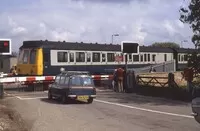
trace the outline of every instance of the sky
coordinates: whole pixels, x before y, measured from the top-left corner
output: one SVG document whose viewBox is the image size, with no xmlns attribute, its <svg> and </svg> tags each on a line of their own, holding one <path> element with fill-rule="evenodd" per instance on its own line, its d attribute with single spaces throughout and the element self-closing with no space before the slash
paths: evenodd
<svg viewBox="0 0 200 131">
<path fill-rule="evenodd" d="M 179 11 L 180 7 L 188 4 L 182 0 L 33 0 L 1 0 L 0 9 L 0 38 L 8 38 L 12 40 L 12 50 L 16 52 L 25 40 L 39 40 L 64 41 L 81 42 L 100 43 L 104 44 L 106 43 L 111 44 L 113 34 L 120 34 L 117 36 L 113 37 L 113 44 L 119 44 L 123 41 L 130 41 L 137 42 L 141 45 L 150 45 L 155 42 L 175 42 L 187 48 L 193 48 L 194 46 L 191 40 L 192 32 L 188 24 L 184 24 L 179 21 L 180 14 Z M 186 40 L 189 42 L 182 42 Z"/>
</svg>

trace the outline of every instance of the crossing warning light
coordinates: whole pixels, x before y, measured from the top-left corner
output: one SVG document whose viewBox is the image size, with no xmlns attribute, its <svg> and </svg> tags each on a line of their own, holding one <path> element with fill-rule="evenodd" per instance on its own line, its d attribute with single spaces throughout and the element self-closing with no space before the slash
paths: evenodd
<svg viewBox="0 0 200 131">
<path fill-rule="evenodd" d="M 3 55 L 11 55 L 11 40 L 9 39 L 0 39 L 0 54 Z"/>
</svg>

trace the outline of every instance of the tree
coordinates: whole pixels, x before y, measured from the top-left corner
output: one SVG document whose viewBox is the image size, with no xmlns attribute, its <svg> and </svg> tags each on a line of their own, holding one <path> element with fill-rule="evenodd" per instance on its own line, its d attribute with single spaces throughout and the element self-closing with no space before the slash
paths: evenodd
<svg viewBox="0 0 200 131">
<path fill-rule="evenodd" d="M 149 46 L 156 47 L 167 47 L 176 48 L 180 48 L 179 44 L 172 42 L 156 42 L 151 45 Z"/>
<path fill-rule="evenodd" d="M 180 12 L 180 21 L 184 23 L 188 23 L 192 29 L 194 34 L 193 33 L 192 41 L 194 44 L 196 48 L 200 45 L 200 0 L 191 0 L 189 6 L 188 4 L 188 8 L 181 7 Z"/>
</svg>

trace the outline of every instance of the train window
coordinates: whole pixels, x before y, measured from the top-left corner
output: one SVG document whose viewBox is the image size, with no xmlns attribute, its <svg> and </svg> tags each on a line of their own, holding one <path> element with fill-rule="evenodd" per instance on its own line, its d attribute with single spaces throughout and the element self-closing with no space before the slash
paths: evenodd
<svg viewBox="0 0 200 131">
<path fill-rule="evenodd" d="M 187 61 L 188 59 L 188 55 L 184 55 L 184 61 Z"/>
<path fill-rule="evenodd" d="M 150 54 L 148 54 L 148 61 L 150 61 Z"/>
<path fill-rule="evenodd" d="M 138 62 L 139 60 L 139 55 L 133 55 L 133 62 Z"/>
<path fill-rule="evenodd" d="M 76 52 L 76 62 L 85 62 L 85 53 L 83 52 Z"/>
<path fill-rule="evenodd" d="M 184 61 L 184 55 L 181 55 L 181 61 Z"/>
<path fill-rule="evenodd" d="M 93 62 L 100 62 L 100 53 L 93 53 L 92 60 L 93 58 Z"/>
<path fill-rule="evenodd" d="M 74 62 L 74 54 L 75 53 L 71 52 L 70 52 L 69 56 L 70 54 L 70 60 L 69 58 L 70 62 Z"/>
<path fill-rule="evenodd" d="M 66 52 L 58 52 L 57 54 L 57 58 L 58 62 L 68 62 L 68 53 Z"/>
<path fill-rule="evenodd" d="M 89 51 L 87 54 L 87 62 L 91 62 L 91 53 Z"/>
<path fill-rule="evenodd" d="M 110 62 L 114 62 L 115 60 L 115 54 L 113 53 L 107 53 L 107 61 Z"/>
<path fill-rule="evenodd" d="M 140 57 L 140 61 L 143 62 L 143 54 L 141 54 Z"/>
<path fill-rule="evenodd" d="M 147 54 L 144 54 L 144 60 L 146 63 L 147 59 Z"/>
<path fill-rule="evenodd" d="M 36 50 L 34 48 L 32 51 L 31 49 L 30 56 L 30 64 L 35 64 L 36 58 Z"/>
<path fill-rule="evenodd" d="M 167 61 L 167 54 L 164 54 L 164 61 Z"/>
<path fill-rule="evenodd" d="M 106 60 L 106 54 L 104 53 L 102 53 L 102 62 L 105 62 Z"/>
<path fill-rule="evenodd" d="M 156 55 L 154 53 L 152 56 L 152 61 L 155 61 L 156 57 Z"/>
<path fill-rule="evenodd" d="M 28 62 L 29 50 L 24 50 L 23 59 L 23 64 L 27 64 Z"/>
</svg>

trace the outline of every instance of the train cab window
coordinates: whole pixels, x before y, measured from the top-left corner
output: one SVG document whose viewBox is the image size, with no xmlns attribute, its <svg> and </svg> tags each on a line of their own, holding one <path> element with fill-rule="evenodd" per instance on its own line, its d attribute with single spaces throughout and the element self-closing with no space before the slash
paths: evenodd
<svg viewBox="0 0 200 131">
<path fill-rule="evenodd" d="M 87 62 L 91 62 L 91 53 L 89 52 L 87 52 Z"/>
<path fill-rule="evenodd" d="M 143 54 L 141 54 L 140 57 L 140 61 L 143 62 Z"/>
<path fill-rule="evenodd" d="M 85 53 L 83 52 L 76 52 L 76 62 L 85 62 Z"/>
<path fill-rule="evenodd" d="M 29 51 L 30 50 L 24 50 L 23 59 L 23 64 L 27 64 L 28 63 Z"/>
<path fill-rule="evenodd" d="M 148 54 L 148 61 L 150 61 L 150 54 Z"/>
<path fill-rule="evenodd" d="M 69 57 L 70 62 L 74 62 L 74 53 L 72 52 L 70 52 L 70 59 Z"/>
<path fill-rule="evenodd" d="M 139 60 L 139 55 L 133 55 L 133 62 L 138 62 Z"/>
<path fill-rule="evenodd" d="M 93 53 L 93 54 L 92 58 L 93 62 L 100 62 L 100 53 Z"/>
<path fill-rule="evenodd" d="M 155 61 L 156 57 L 156 55 L 154 53 L 152 56 L 152 61 Z"/>
<path fill-rule="evenodd" d="M 167 61 L 167 54 L 164 54 L 164 61 Z"/>
<path fill-rule="evenodd" d="M 147 59 L 147 54 L 144 54 L 144 60 L 146 63 Z"/>
<path fill-rule="evenodd" d="M 58 62 L 68 62 L 68 53 L 66 52 L 58 52 L 57 54 L 57 58 Z"/>
<path fill-rule="evenodd" d="M 23 56 L 24 50 L 21 50 L 21 48 L 19 52 L 18 63 L 21 64 L 23 63 Z"/>
<path fill-rule="evenodd" d="M 31 50 L 30 55 L 30 64 L 35 64 L 36 58 L 36 50 L 32 49 L 34 50 Z"/>
<path fill-rule="evenodd" d="M 114 62 L 115 60 L 115 54 L 113 53 L 107 53 L 107 62 Z"/>
<path fill-rule="evenodd" d="M 102 53 L 102 62 L 105 62 L 106 60 L 106 54 L 104 53 Z"/>
</svg>

